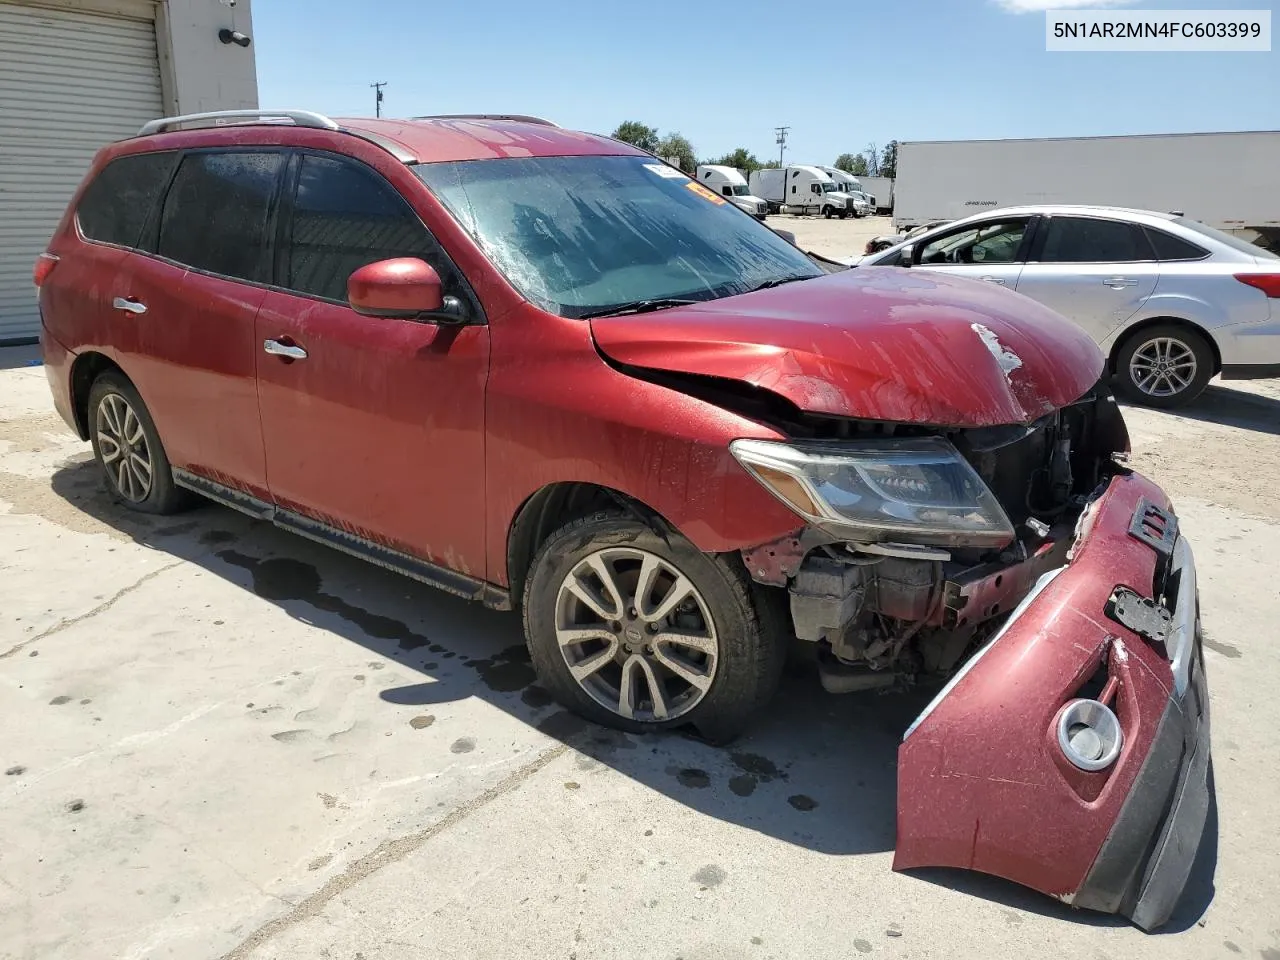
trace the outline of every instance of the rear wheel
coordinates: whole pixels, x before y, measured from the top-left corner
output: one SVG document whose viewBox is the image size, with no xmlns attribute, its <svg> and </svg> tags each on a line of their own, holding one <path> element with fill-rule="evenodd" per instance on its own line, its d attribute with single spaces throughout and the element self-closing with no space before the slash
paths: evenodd
<svg viewBox="0 0 1280 960">
<path fill-rule="evenodd" d="M 1126 341 L 1116 357 L 1116 371 L 1122 393 L 1135 402 L 1159 408 L 1173 408 L 1191 401 L 1202 392 L 1213 374 L 1214 354 L 1207 340 L 1197 332 L 1177 324 L 1161 324 L 1143 329 Z"/>
<path fill-rule="evenodd" d="M 740 734 L 775 691 L 786 654 L 776 608 L 754 592 L 742 568 L 727 558 L 703 554 L 677 534 L 660 536 L 643 523 L 614 513 L 600 513 L 569 524 L 550 537 L 537 554 L 526 587 L 523 607 L 526 637 L 541 684 L 562 703 L 594 721 L 636 733 L 692 724 L 706 739 L 722 743 Z"/>
<path fill-rule="evenodd" d="M 174 485 L 170 465 L 151 417 L 135 387 L 119 373 L 107 372 L 99 376 L 91 387 L 88 400 L 88 419 L 94 453 L 111 496 L 129 508 L 143 513 L 164 514 L 176 512 L 190 501 L 186 494 Z"/>
</svg>

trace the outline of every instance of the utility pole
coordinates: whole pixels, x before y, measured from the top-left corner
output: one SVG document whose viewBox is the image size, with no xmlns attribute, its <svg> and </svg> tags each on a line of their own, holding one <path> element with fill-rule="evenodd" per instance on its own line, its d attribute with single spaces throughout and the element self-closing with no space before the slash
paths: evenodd
<svg viewBox="0 0 1280 960">
<path fill-rule="evenodd" d="M 376 82 L 369 85 L 375 89 L 375 109 L 377 118 L 381 118 L 381 108 L 384 97 L 382 88 L 389 84 L 386 82 Z"/>
<path fill-rule="evenodd" d="M 780 126 L 775 128 L 776 142 L 779 146 L 779 166 L 782 167 L 786 141 L 788 132 L 790 128 L 789 126 Z"/>
</svg>

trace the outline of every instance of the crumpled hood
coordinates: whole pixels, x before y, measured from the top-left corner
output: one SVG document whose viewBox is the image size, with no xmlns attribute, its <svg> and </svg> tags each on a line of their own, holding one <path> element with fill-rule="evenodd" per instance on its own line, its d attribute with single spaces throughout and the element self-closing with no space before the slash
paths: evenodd
<svg viewBox="0 0 1280 960">
<path fill-rule="evenodd" d="M 773 392 L 809 412 L 864 419 L 961 427 L 1028 423 L 1081 397 L 1100 378 L 1105 361 L 1095 342 L 1078 327 L 1037 302 L 985 282 L 948 277 L 938 272 L 886 267 L 866 267 L 758 292 L 644 314 L 590 320 L 597 347 L 613 361 L 636 367 L 736 379 Z"/>
</svg>

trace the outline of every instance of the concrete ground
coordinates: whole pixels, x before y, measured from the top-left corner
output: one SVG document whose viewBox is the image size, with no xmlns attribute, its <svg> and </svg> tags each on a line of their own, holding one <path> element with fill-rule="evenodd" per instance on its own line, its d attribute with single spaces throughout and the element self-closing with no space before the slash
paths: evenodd
<svg viewBox="0 0 1280 960">
<path fill-rule="evenodd" d="M 1084 913 L 1003 882 L 951 870 L 893 874 L 895 745 L 924 696 L 824 696 L 814 676 L 792 676 L 754 733 L 728 750 L 676 736 L 628 737 L 584 724 L 552 705 L 532 681 L 516 617 L 486 611 L 211 504 L 172 518 L 140 518 L 104 497 L 90 453 L 52 412 L 42 368 L 24 365 L 31 352 L 0 351 L 0 849 L 0 958 L 343 958 L 347 960 L 494 957 L 643 959 L 892 957 L 1280 958 L 1280 777 L 1276 681 L 1280 676 L 1280 383 L 1214 387 L 1179 416 L 1129 410 L 1138 465 L 1170 489 L 1199 556 L 1210 681 L 1217 798 L 1189 892 L 1167 932 L 1149 937 L 1115 918 Z M 837 247 L 867 222 L 817 222 Z"/>
</svg>

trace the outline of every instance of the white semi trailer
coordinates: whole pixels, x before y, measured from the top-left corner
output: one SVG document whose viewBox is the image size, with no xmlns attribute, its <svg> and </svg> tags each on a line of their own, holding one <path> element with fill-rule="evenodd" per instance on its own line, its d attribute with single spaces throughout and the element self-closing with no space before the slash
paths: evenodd
<svg viewBox="0 0 1280 960">
<path fill-rule="evenodd" d="M 1015 140 L 900 142 L 894 189 L 893 227 L 899 232 L 930 221 L 956 219 L 989 209 L 1021 204 L 1058 203 L 1109 205 L 1182 213 L 1206 224 L 1275 248 L 1280 245 L 1280 131 Z"/>
</svg>

